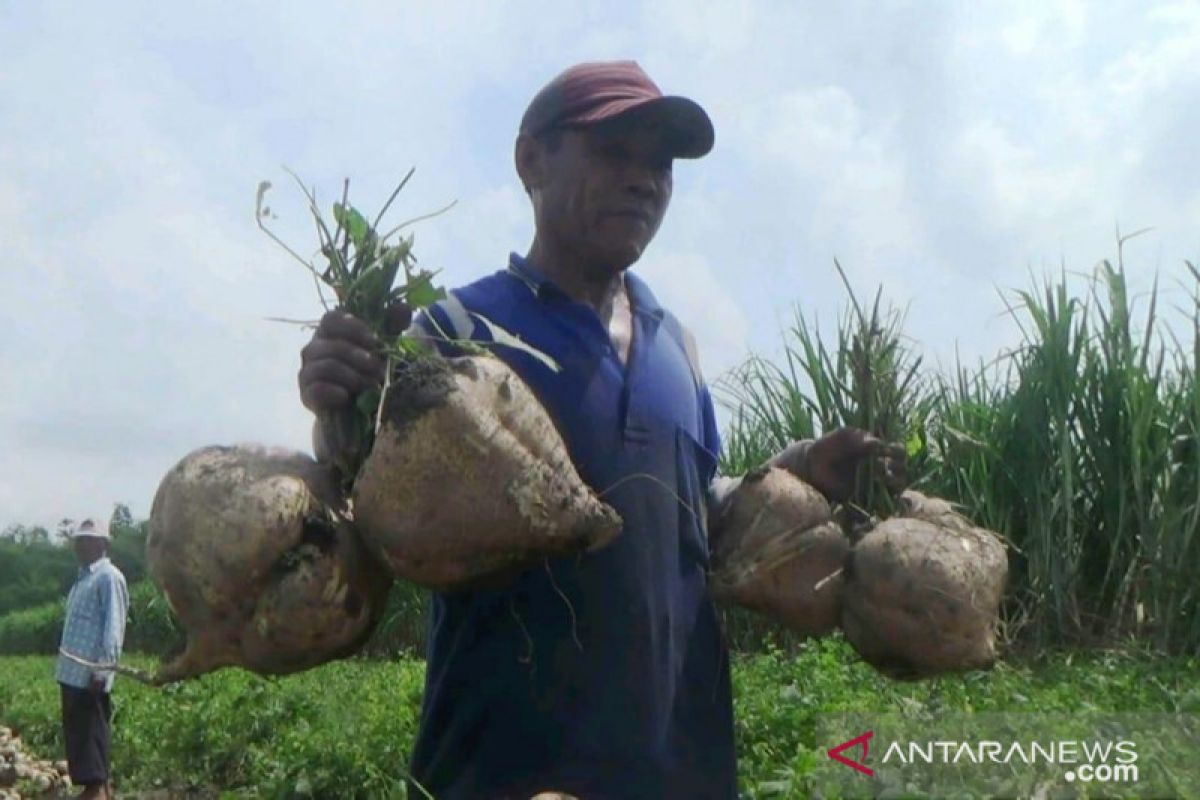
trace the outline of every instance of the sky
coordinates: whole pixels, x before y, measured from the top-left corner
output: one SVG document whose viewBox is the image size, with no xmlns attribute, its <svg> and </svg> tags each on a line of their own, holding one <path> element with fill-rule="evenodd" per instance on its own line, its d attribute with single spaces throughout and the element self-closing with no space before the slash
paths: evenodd
<svg viewBox="0 0 1200 800">
<path fill-rule="evenodd" d="M 452 288 L 503 267 L 509 251 L 524 252 L 532 237 L 531 214 L 511 164 L 516 126 L 533 93 L 567 65 L 586 60 L 634 58 L 667 93 L 691 96 L 708 110 L 718 134 L 710 156 L 676 165 L 674 198 L 661 232 L 635 268 L 697 336 L 704 372 L 713 380 L 753 352 L 774 356 L 796 308 L 830 326 L 847 303 L 834 258 L 860 295 L 877 290 L 905 316 L 913 348 L 934 365 L 977 360 L 1020 342 L 1002 297 L 1062 268 L 1083 273 L 1116 254 L 1116 230 L 1154 229 L 1125 245 L 1125 261 L 1134 289 L 1147 289 L 1157 273 L 1172 296 L 1185 297 L 1183 260 L 1200 261 L 1200 2 L 811 2 L 666 0 L 618 2 L 68 3 L 0 3 L 0 527 L 108 515 L 118 501 L 145 518 L 159 479 L 183 455 L 206 444 L 252 442 L 308 450 L 311 417 L 299 403 L 295 376 L 308 331 L 266 318 L 316 319 L 321 309 L 309 275 L 254 227 L 254 192 L 260 180 L 271 180 L 277 232 L 300 249 L 312 249 L 315 237 L 285 165 L 312 184 L 327 207 L 350 177 L 352 202 L 375 210 L 410 166 L 417 172 L 395 205 L 395 221 L 457 201 L 452 211 L 415 227 L 416 254 Z"/>
</svg>

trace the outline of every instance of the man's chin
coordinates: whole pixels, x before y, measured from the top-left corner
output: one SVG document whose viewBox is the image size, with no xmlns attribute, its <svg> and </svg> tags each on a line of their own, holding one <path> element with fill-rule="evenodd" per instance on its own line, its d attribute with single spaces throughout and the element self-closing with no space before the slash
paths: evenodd
<svg viewBox="0 0 1200 800">
<path fill-rule="evenodd" d="M 644 253 L 648 243 L 636 242 L 629 242 L 615 247 L 609 248 L 604 255 L 603 262 L 614 272 L 622 272 L 636 263 Z"/>
</svg>

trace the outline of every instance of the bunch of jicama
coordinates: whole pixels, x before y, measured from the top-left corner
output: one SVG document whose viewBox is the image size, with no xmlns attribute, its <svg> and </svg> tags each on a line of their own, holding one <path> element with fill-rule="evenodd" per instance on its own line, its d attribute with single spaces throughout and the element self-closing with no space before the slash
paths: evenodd
<svg viewBox="0 0 1200 800">
<path fill-rule="evenodd" d="M 299 453 L 248 446 L 203 448 L 188 455 L 165 476 L 154 499 L 148 540 L 149 568 L 188 634 L 185 652 L 158 672 L 156 682 L 182 679 L 233 664 L 266 674 L 301 670 L 353 652 L 371 634 L 394 576 L 439 590 L 454 590 L 560 555 L 603 546 L 620 532 L 622 521 L 580 479 L 553 423 L 525 385 L 502 362 L 473 347 L 470 355 L 443 360 L 425 342 L 385 332 L 388 310 L 399 301 L 418 309 L 445 296 L 432 285 L 433 273 L 415 270 L 411 237 L 388 243 L 408 222 L 381 236 L 375 229 L 409 177 L 405 178 L 372 224 L 342 198 L 335 206 L 332 232 L 319 214 L 313 193 L 304 190 L 317 227 L 325 269 L 318 269 L 285 245 L 263 223 L 272 214 L 262 203 L 269 184 L 259 184 L 257 216 L 260 227 L 334 291 L 338 308 L 364 321 L 384 344 L 388 367 L 383 389 L 360 396 L 353 408 L 320 419 L 335 459 L 322 465 Z M 523 346 L 515 337 L 498 337 L 512 346 Z M 394 286 L 402 268 L 406 283 Z"/>
<path fill-rule="evenodd" d="M 749 473 L 725 500 L 714 521 L 710 585 L 714 597 L 764 613 L 805 637 L 824 635 L 841 626 L 847 638 L 864 659 L 891 677 L 908 678 L 990 666 L 995 660 L 999 607 L 1007 572 L 1005 547 L 994 533 L 973 526 L 944 501 L 907 490 L 899 496 L 900 515 L 873 525 L 853 546 L 835 521 L 829 505 L 820 493 L 781 468 L 765 468 Z"/>
</svg>

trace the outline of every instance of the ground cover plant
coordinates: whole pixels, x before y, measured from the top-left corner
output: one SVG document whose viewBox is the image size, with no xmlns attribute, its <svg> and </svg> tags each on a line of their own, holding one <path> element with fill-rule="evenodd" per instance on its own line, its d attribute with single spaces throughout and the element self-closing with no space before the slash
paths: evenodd
<svg viewBox="0 0 1200 800">
<path fill-rule="evenodd" d="M 163 786 L 220 788 L 241 797 L 391 797 L 398 796 L 415 731 L 423 683 L 423 663 L 414 658 L 390 660 L 360 659 L 336 662 L 296 675 L 267 679 L 239 670 L 226 670 L 160 690 L 123 680 L 116 694 L 114 765 L 123 790 L 147 790 Z M 1033 708 L 1047 712 L 1112 711 L 1200 712 L 1200 661 L 1193 657 L 1163 657 L 1137 651 L 1049 652 L 1035 659 L 1002 663 L 992 670 L 910 683 L 889 681 L 864 664 L 839 636 L 807 643 L 791 653 L 774 647 L 762 653 L 737 655 L 734 662 L 735 718 L 742 789 L 749 798 L 804 798 L 807 775 L 824 759 L 828 744 L 814 739 L 818 714 L 845 711 L 901 711 L 912 713 L 1008 711 Z M 20 731 L 32 752 L 49 757 L 61 751 L 57 688 L 52 679 L 52 657 L 0 657 L 0 720 Z M 149 659 L 135 656 L 134 664 L 147 665 Z"/>
</svg>

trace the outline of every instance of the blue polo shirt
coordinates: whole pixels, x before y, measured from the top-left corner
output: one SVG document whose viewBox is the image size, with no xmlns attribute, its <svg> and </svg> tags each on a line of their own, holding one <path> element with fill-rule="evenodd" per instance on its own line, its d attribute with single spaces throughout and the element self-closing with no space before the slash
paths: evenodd
<svg viewBox="0 0 1200 800">
<path fill-rule="evenodd" d="M 621 536 L 597 553 L 545 561 L 503 588 L 434 595 L 424 703 L 412 767 L 413 777 L 439 800 L 528 798 L 540 790 L 561 790 L 589 799 L 736 798 L 735 763 L 728 653 L 706 587 L 708 548 L 704 511 L 720 445 L 711 398 L 689 356 L 682 329 L 637 276 L 625 274 L 632 306 L 633 334 L 628 366 L 622 364 L 597 313 L 570 298 L 514 254 L 508 268 L 458 290 L 417 321 L 422 330 L 467 331 L 476 340 L 491 340 L 482 316 L 557 361 L 560 372 L 523 350 L 500 346 L 490 348 L 526 382 L 553 419 L 583 480 L 619 512 L 625 523 Z"/>
</svg>

